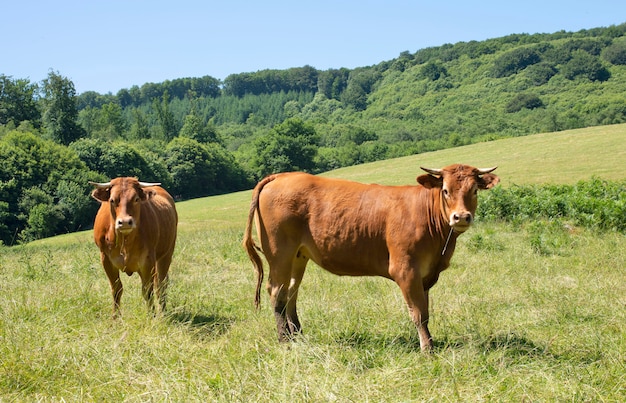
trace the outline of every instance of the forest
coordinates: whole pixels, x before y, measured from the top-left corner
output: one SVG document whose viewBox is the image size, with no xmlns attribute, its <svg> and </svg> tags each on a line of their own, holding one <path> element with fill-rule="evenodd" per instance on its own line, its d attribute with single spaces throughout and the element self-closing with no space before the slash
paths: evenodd
<svg viewBox="0 0 626 403">
<path fill-rule="evenodd" d="M 10 245 L 91 227 L 98 204 L 90 198 L 88 181 L 104 181 L 117 176 L 136 176 L 143 181 L 160 182 L 179 200 L 247 189 L 267 173 L 296 170 L 318 173 L 346 166 L 514 136 L 626 122 L 626 24 L 571 32 L 561 31 L 549 34 L 513 34 L 500 38 L 443 45 L 400 54 L 395 59 L 353 69 L 341 68 L 321 71 L 309 66 L 231 74 L 222 81 L 209 76 L 171 79 L 160 83 L 145 83 L 104 95 L 91 91 L 78 94 L 71 79 L 52 69 L 42 83 L 0 74 L 0 243 Z"/>
</svg>

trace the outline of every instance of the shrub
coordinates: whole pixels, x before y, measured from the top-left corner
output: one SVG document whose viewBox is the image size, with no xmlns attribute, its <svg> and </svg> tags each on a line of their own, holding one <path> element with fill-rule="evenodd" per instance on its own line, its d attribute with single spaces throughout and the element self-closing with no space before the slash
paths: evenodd
<svg viewBox="0 0 626 403">
<path fill-rule="evenodd" d="M 618 181 L 605 181 L 595 178 L 589 181 L 582 181 L 574 185 L 514 186 L 510 188 L 497 187 L 482 195 L 477 214 L 487 220 L 503 220 L 512 222 L 531 219 L 565 220 L 580 226 L 601 230 L 611 230 L 626 233 L 626 180 Z"/>
<path fill-rule="evenodd" d="M 557 73 L 557 69 L 551 64 L 547 62 L 542 62 L 528 67 L 525 71 L 526 76 L 530 79 L 533 85 L 538 86 L 545 84 Z"/>
<path fill-rule="evenodd" d="M 444 77 L 447 75 L 447 71 L 445 67 L 441 63 L 435 62 L 428 62 L 421 67 L 420 72 L 420 76 L 428 79 L 432 81 L 435 81 L 442 77 Z"/>
<path fill-rule="evenodd" d="M 518 94 L 507 104 L 505 109 L 507 113 L 512 113 L 517 112 L 524 108 L 529 109 L 533 109 L 545 106 L 544 105 L 540 98 L 533 94 L 523 93 Z"/>
<path fill-rule="evenodd" d="M 616 42 L 604 49 L 602 53 L 602 58 L 612 64 L 617 65 L 626 65 L 626 41 L 619 41 L 621 42 Z"/>
<path fill-rule="evenodd" d="M 588 54 L 588 53 L 579 50 L 575 52 L 574 56 L 562 67 L 561 72 L 567 79 L 573 80 L 579 77 L 587 78 L 591 81 L 607 81 L 610 77 L 610 73 L 602 64 L 598 58 Z"/>
<path fill-rule="evenodd" d="M 528 48 L 517 48 L 504 54 L 494 61 L 494 70 L 493 68 L 494 77 L 499 78 L 506 77 L 519 72 L 529 66 L 540 62 L 540 55 L 536 50 Z"/>
</svg>

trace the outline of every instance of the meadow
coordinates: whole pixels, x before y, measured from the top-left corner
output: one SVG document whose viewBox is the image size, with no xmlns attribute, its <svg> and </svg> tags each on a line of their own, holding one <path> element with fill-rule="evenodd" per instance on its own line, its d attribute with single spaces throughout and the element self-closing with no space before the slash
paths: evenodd
<svg viewBox="0 0 626 403">
<path fill-rule="evenodd" d="M 253 309 L 255 273 L 240 244 L 251 191 L 179 202 L 179 239 L 171 270 L 168 309 L 164 316 L 150 316 L 140 295 L 140 278 L 123 276 L 122 319 L 111 320 L 111 295 L 90 230 L 0 249 L 0 401 L 129 401 L 303 402 L 526 401 L 626 401 L 626 235 L 612 231 L 601 232 L 549 221 L 506 222 L 480 221 L 460 238 L 451 266 L 431 291 L 431 331 L 436 345 L 432 354 L 420 353 L 418 335 L 409 318 L 400 290 L 393 282 L 380 278 L 338 278 L 310 264 L 300 290 L 299 307 L 304 333 L 295 343 L 279 344 L 267 294 L 263 294 L 261 310 Z M 552 183 L 573 183 L 595 177 L 611 180 L 626 179 L 626 124 L 507 139 L 341 169 L 323 175 L 386 184 L 412 184 L 421 166 L 440 167 L 456 161 L 483 167 L 498 165 L 503 186 Z"/>
</svg>

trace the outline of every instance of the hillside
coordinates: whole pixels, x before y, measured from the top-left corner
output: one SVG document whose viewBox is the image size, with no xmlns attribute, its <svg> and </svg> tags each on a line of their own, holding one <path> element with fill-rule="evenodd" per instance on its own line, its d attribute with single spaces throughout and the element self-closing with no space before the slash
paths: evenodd
<svg viewBox="0 0 626 403">
<path fill-rule="evenodd" d="M 230 74 L 223 82 L 207 77 L 178 79 L 161 83 L 147 83 L 106 95 L 87 93 L 79 95 L 80 120 L 93 134 L 104 133 L 131 140 L 137 136 L 170 141 L 192 120 L 207 126 L 213 137 L 220 139 L 246 173 L 256 180 L 271 171 L 298 169 L 321 172 L 347 166 L 503 138 L 626 122 L 626 106 L 623 95 L 626 91 L 626 23 L 617 26 L 548 34 L 516 34 L 480 41 L 462 42 L 402 53 L 395 59 L 353 69 L 340 68 L 321 71 L 310 66 Z M 273 130 L 291 119 L 306 123 L 309 134 L 302 136 L 302 130 Z M 111 114 L 110 103 L 122 106 L 116 119 L 126 121 L 121 126 L 99 112 Z M 185 134 L 202 142 L 207 135 L 199 126 L 193 134 L 186 127 Z"/>
</svg>

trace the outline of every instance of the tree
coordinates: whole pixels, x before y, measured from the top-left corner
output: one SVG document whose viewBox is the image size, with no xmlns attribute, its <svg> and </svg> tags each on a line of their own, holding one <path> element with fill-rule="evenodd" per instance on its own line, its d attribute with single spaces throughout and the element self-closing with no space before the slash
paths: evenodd
<svg viewBox="0 0 626 403">
<path fill-rule="evenodd" d="M 129 139 L 136 140 L 146 139 L 150 138 L 150 130 L 148 122 L 145 114 L 139 109 L 135 108 L 136 109 L 132 109 L 133 123 L 132 123 L 129 135 Z"/>
<path fill-rule="evenodd" d="M 360 69 L 351 71 L 346 90 L 342 93 L 341 100 L 342 102 L 353 107 L 356 111 L 362 111 L 366 109 L 367 105 L 367 96 L 372 90 L 375 83 L 381 78 L 380 74 L 372 69 Z"/>
<path fill-rule="evenodd" d="M 545 106 L 544 105 L 540 98 L 533 94 L 524 93 L 520 93 L 515 96 L 506 106 L 506 113 L 512 113 L 517 112 L 524 108 L 529 109 L 533 109 Z"/>
<path fill-rule="evenodd" d="M 324 94 L 329 99 L 340 100 L 341 94 L 347 86 L 350 71 L 346 68 L 342 68 L 340 69 L 330 69 L 319 73 L 317 86 L 318 88 L 318 93 Z"/>
<path fill-rule="evenodd" d="M 561 68 L 561 72 L 567 79 L 572 80 L 576 79 L 578 77 L 586 78 L 591 81 L 607 81 L 610 77 L 610 73 L 602 64 L 597 57 L 593 56 L 582 50 L 578 50 L 574 52 L 572 59 Z"/>
<path fill-rule="evenodd" d="M 249 186 L 250 182 L 242 170 L 236 163 L 233 156 L 220 145 L 215 143 L 202 144 L 192 139 L 184 137 L 177 137 L 166 146 L 165 155 L 167 168 L 172 177 L 172 192 L 176 197 L 185 199 L 196 197 L 201 197 L 236 190 L 241 190 Z"/>
<path fill-rule="evenodd" d="M 626 65 L 626 41 L 622 40 L 623 41 L 617 41 L 605 48 L 602 52 L 602 58 L 612 64 L 617 65 Z"/>
<path fill-rule="evenodd" d="M 26 226 L 20 233 L 20 239 L 26 242 L 51 236 L 57 233 L 57 228 L 60 222 L 65 218 L 58 205 L 55 205 L 53 196 L 39 187 L 33 187 L 25 189 L 19 203 L 21 214 L 26 222 Z"/>
<path fill-rule="evenodd" d="M 217 143 L 221 143 L 214 126 L 211 124 L 207 125 L 203 124 L 202 119 L 197 114 L 195 106 L 192 106 L 190 113 L 186 116 L 182 127 L 178 136 L 193 139 L 201 143 L 209 143 L 213 142 Z"/>
<path fill-rule="evenodd" d="M 7 225 L 11 217 L 11 214 L 9 210 L 9 204 L 4 201 L 0 201 L 0 245 L 12 244 L 12 234 L 9 225 Z"/>
<path fill-rule="evenodd" d="M 86 132 L 77 124 L 78 113 L 76 105 L 76 92 L 72 81 L 56 72 L 50 71 L 47 78 L 43 82 L 43 88 L 44 96 L 43 103 L 44 107 L 43 122 L 49 138 L 60 144 L 67 145 L 84 136 Z"/>
<path fill-rule="evenodd" d="M 88 168 L 101 174 L 108 178 L 114 178 L 120 176 L 132 176 L 148 182 L 157 181 L 161 181 L 153 171 L 142 155 L 129 143 L 122 141 L 106 141 L 102 139 L 82 139 L 72 144 L 71 148 L 86 165 Z"/>
<path fill-rule="evenodd" d="M 291 118 L 276 126 L 266 135 L 257 138 L 254 144 L 257 152 L 253 159 L 253 164 L 256 168 L 256 176 L 260 178 L 270 173 L 299 170 L 308 171 L 313 171 L 315 167 L 315 158 L 317 150 L 318 137 L 313 126 L 297 118 Z"/>
<path fill-rule="evenodd" d="M 540 63 L 527 67 L 524 72 L 529 79 L 531 80 L 533 85 L 538 86 L 545 84 L 557 73 L 557 69 L 554 66 L 547 62 L 540 62 Z"/>
<path fill-rule="evenodd" d="M 40 113 L 36 104 L 35 95 L 38 89 L 38 85 L 30 83 L 27 79 L 16 79 L 14 80 L 10 77 L 2 74 L 0 77 L 0 124 L 4 125 L 11 121 L 17 126 L 23 121 L 29 121 L 37 128 L 40 123 Z"/>
<path fill-rule="evenodd" d="M 41 138 L 33 133 L 12 131 L 0 139 L 0 199 L 7 205 L 0 205 L 0 240 L 6 244 L 14 243 L 16 235 L 23 241 L 35 239 L 86 226 L 93 220 L 94 204 L 84 206 L 85 198 L 89 191 L 88 180 L 102 181 L 103 177 L 88 169 L 73 150 Z M 83 206 L 76 210 L 78 204 L 65 208 L 71 204 L 68 198 L 70 193 L 83 193 Z M 73 186 L 74 191 L 64 190 L 64 186 Z M 59 203 L 62 196 L 66 202 Z"/>
<path fill-rule="evenodd" d="M 101 117 L 101 128 L 105 137 L 113 138 L 123 137 L 128 129 L 128 124 L 124 118 L 121 106 L 111 101 L 110 103 L 104 104 L 101 109 L 102 112 Z"/>
<path fill-rule="evenodd" d="M 536 50 L 525 47 L 514 49 L 504 54 L 495 60 L 493 69 L 494 77 L 499 78 L 506 77 L 515 74 L 529 66 L 540 62 L 540 56 Z"/>
<path fill-rule="evenodd" d="M 176 197 L 185 198 L 201 197 L 212 194 L 213 188 L 216 178 L 216 173 L 214 168 L 211 164 L 210 154 L 204 146 L 195 140 L 189 138 L 179 137 L 171 141 L 166 148 L 166 163 L 168 170 L 171 174 L 173 183 L 171 191 Z"/>
<path fill-rule="evenodd" d="M 437 62 L 430 61 L 425 64 L 421 67 L 420 74 L 421 76 L 426 78 L 432 81 L 436 81 L 443 76 L 444 78 L 447 74 L 447 71 L 444 66 Z"/>
<path fill-rule="evenodd" d="M 175 137 L 178 131 L 175 123 L 174 116 L 170 109 L 169 98 L 167 91 L 165 91 L 160 100 L 156 98 L 153 101 L 153 108 L 156 110 L 159 123 L 160 123 L 161 129 L 162 134 L 165 141 L 169 141 Z"/>
</svg>

